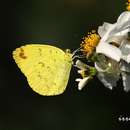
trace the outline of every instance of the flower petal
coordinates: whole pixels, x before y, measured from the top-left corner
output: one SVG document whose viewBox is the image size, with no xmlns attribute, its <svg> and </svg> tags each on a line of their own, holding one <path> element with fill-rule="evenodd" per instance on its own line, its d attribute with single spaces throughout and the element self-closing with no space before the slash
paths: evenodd
<svg viewBox="0 0 130 130">
<path fill-rule="evenodd" d="M 111 31 L 107 39 L 106 40 L 107 43 L 112 43 L 113 42 L 117 44 L 117 46 L 120 46 L 123 40 L 128 38 L 128 33 L 130 30 L 128 27 L 127 29 L 119 31 L 116 32 L 115 30 Z"/>
<path fill-rule="evenodd" d="M 98 75 L 99 80 L 104 84 L 104 86 L 110 89 L 111 89 L 115 86 L 116 86 L 117 81 L 119 80 L 119 76 L 116 76 L 110 75 L 106 73 L 99 72 Z"/>
<path fill-rule="evenodd" d="M 77 79 L 75 80 L 79 82 L 78 86 L 78 90 L 82 90 L 83 86 L 84 88 L 85 86 L 88 82 L 88 81 L 90 78 L 91 77 L 87 77 L 82 79 Z"/>
<path fill-rule="evenodd" d="M 95 65 L 96 70 L 97 68 L 98 73 L 98 77 L 100 81 L 104 84 L 104 86 L 110 89 L 114 88 L 112 87 L 117 85 L 116 84 L 116 83 L 119 78 L 120 73 L 118 72 L 121 70 L 118 70 L 119 66 L 118 68 L 118 63 L 114 61 L 111 61 L 111 65 L 109 69 L 108 68 L 104 68 L 104 64 L 102 64 L 102 59 L 100 62 L 96 62 Z"/>
<path fill-rule="evenodd" d="M 121 45 L 120 48 L 122 55 L 122 57 L 120 57 L 128 63 L 130 63 L 130 42 L 127 40 L 123 40 Z"/>
<path fill-rule="evenodd" d="M 122 28 L 124 28 L 124 24 L 128 23 L 130 22 L 130 11 L 126 11 L 124 12 L 118 17 L 117 24 L 117 29 Z M 130 24 L 127 24 L 129 25 L 130 25 Z M 126 25 L 125 24 L 125 26 L 126 26 Z"/>
<path fill-rule="evenodd" d="M 105 22 L 104 23 L 101 27 L 100 25 L 98 29 L 98 33 L 102 38 L 105 34 L 107 30 L 108 31 L 112 26 L 112 24 Z"/>
<path fill-rule="evenodd" d="M 112 59 L 117 61 L 118 63 L 120 61 L 121 57 L 121 53 L 120 49 L 116 47 L 105 42 L 100 43 L 102 42 L 100 42 L 98 46 L 96 48 L 96 52 L 99 53 L 103 54 L 108 57 Z"/>
<path fill-rule="evenodd" d="M 124 25 L 119 28 L 117 26 L 118 31 L 125 30 L 129 28 L 130 28 L 130 20 L 128 21 L 127 22 L 123 24 Z"/>
<path fill-rule="evenodd" d="M 75 81 L 79 82 L 83 79 L 80 78 L 76 78 L 78 79 L 75 79 Z"/>
<path fill-rule="evenodd" d="M 122 60 L 121 59 L 120 66 L 120 70 L 124 72 L 130 73 L 130 64 L 129 64 L 126 62 Z"/>
<path fill-rule="evenodd" d="M 126 39 L 128 37 L 128 33 L 130 30 L 129 28 L 122 30 L 112 31 L 109 36 L 108 39 L 112 37 L 116 37 Z"/>
<path fill-rule="evenodd" d="M 130 89 L 130 73 L 126 74 L 128 73 L 122 72 L 122 77 L 124 89 L 124 91 L 128 92 Z"/>
<path fill-rule="evenodd" d="M 126 36 L 116 36 L 114 35 L 110 37 L 107 39 L 108 44 L 109 43 L 114 43 L 118 46 L 120 46 L 125 37 Z"/>
</svg>

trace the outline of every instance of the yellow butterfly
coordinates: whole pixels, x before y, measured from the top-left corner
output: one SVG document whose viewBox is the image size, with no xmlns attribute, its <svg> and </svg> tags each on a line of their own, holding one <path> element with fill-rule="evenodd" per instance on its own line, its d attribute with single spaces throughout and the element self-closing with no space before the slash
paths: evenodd
<svg viewBox="0 0 130 130">
<path fill-rule="evenodd" d="M 30 44 L 28 45 L 22 46 L 13 51 L 13 57 L 16 63 L 25 76 L 26 76 L 28 83 L 33 90 L 41 95 L 51 96 L 56 95 L 63 93 L 67 85 L 69 77 L 72 64 L 72 54 L 71 54 L 68 52 L 67 51 L 65 52 L 58 48 L 53 46 L 47 45 L 34 44 Z"/>
</svg>

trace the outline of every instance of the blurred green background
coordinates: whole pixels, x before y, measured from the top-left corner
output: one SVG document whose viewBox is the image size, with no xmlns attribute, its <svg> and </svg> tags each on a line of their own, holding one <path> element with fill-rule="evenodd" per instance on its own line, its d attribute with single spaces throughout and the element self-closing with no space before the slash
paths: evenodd
<svg viewBox="0 0 130 130">
<path fill-rule="evenodd" d="M 130 122 L 119 122 L 119 116 L 130 117 L 130 92 L 128 93 L 123 92 L 122 84 L 119 81 L 117 88 L 115 88 L 111 91 L 103 86 L 101 82 L 96 78 L 92 81 L 81 91 L 77 91 L 77 85 L 74 80 L 77 76 L 76 70 L 72 68 L 69 82 L 66 91 L 62 95 L 51 97 L 47 97 L 41 96 L 32 91 L 28 85 L 26 79 L 17 67 L 12 58 L 12 52 L 15 48 L 25 44 L 36 43 L 45 43 L 56 46 L 62 49 L 70 48 L 72 51 L 79 47 L 82 38 L 87 32 L 97 28 L 105 22 L 115 23 L 118 17 L 125 9 L 125 0 L 107 0 L 109 1 L 101 0 L 53 0 L 20 0 L 16 1 L 7 1 L 1 4 L 1 29 L 0 66 L 0 82 L 1 80 L 0 89 L 0 130 L 99 130 L 109 130 L 116 129 L 121 130 L 129 125 Z"/>
</svg>

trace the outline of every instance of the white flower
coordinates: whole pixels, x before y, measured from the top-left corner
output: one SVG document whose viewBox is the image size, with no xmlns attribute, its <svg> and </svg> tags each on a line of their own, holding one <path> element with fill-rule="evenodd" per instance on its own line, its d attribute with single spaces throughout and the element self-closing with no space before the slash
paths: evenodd
<svg viewBox="0 0 130 130">
<path fill-rule="evenodd" d="M 85 86 L 88 82 L 88 81 L 90 78 L 91 77 L 86 77 L 82 79 L 78 78 L 74 81 L 80 82 L 78 84 L 78 90 L 82 90 L 83 86 L 84 88 Z"/>
<path fill-rule="evenodd" d="M 119 62 L 122 59 L 126 61 L 128 63 L 130 63 L 130 41 L 127 40 L 128 36 L 128 32 L 130 32 L 130 12 L 128 11 L 124 12 L 123 12 L 119 17 L 116 23 L 113 24 L 105 23 L 101 26 L 99 27 L 98 32 L 101 37 L 101 39 L 97 47 L 96 48 L 96 52 L 99 53 L 103 54 L 110 58 Z M 116 43 L 119 47 L 119 48 L 110 44 L 112 42 Z"/>
<path fill-rule="evenodd" d="M 98 28 L 98 32 L 101 37 L 101 39 L 97 47 L 96 48 L 96 53 L 99 53 L 106 56 L 108 58 L 106 58 L 108 62 L 107 64 L 105 61 L 101 61 L 95 63 L 95 66 L 98 71 L 98 77 L 102 82 L 105 86 L 111 89 L 116 85 L 117 80 L 119 80 L 121 74 L 122 76 L 124 88 L 125 91 L 129 91 L 130 89 L 130 40 L 127 39 L 129 38 L 128 34 L 130 31 L 130 12 L 129 11 L 123 12 L 119 17 L 116 23 L 113 24 L 105 23 L 101 26 Z M 117 44 L 115 46 L 112 44 L 111 43 Z M 102 65 L 103 63 L 104 62 L 104 65 Z M 112 64 L 111 65 L 111 66 L 108 65 Z M 105 68 L 103 67 L 106 66 Z M 98 59 L 100 60 L 100 58 Z"/>
</svg>

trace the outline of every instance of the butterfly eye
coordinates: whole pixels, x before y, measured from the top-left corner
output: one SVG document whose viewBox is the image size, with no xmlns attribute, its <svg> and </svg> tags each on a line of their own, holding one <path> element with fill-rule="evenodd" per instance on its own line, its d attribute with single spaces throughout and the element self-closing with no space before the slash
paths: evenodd
<svg viewBox="0 0 130 130">
<path fill-rule="evenodd" d="M 114 42 L 112 42 L 108 43 L 114 46 L 119 48 L 120 45 L 118 43 Z"/>
</svg>

